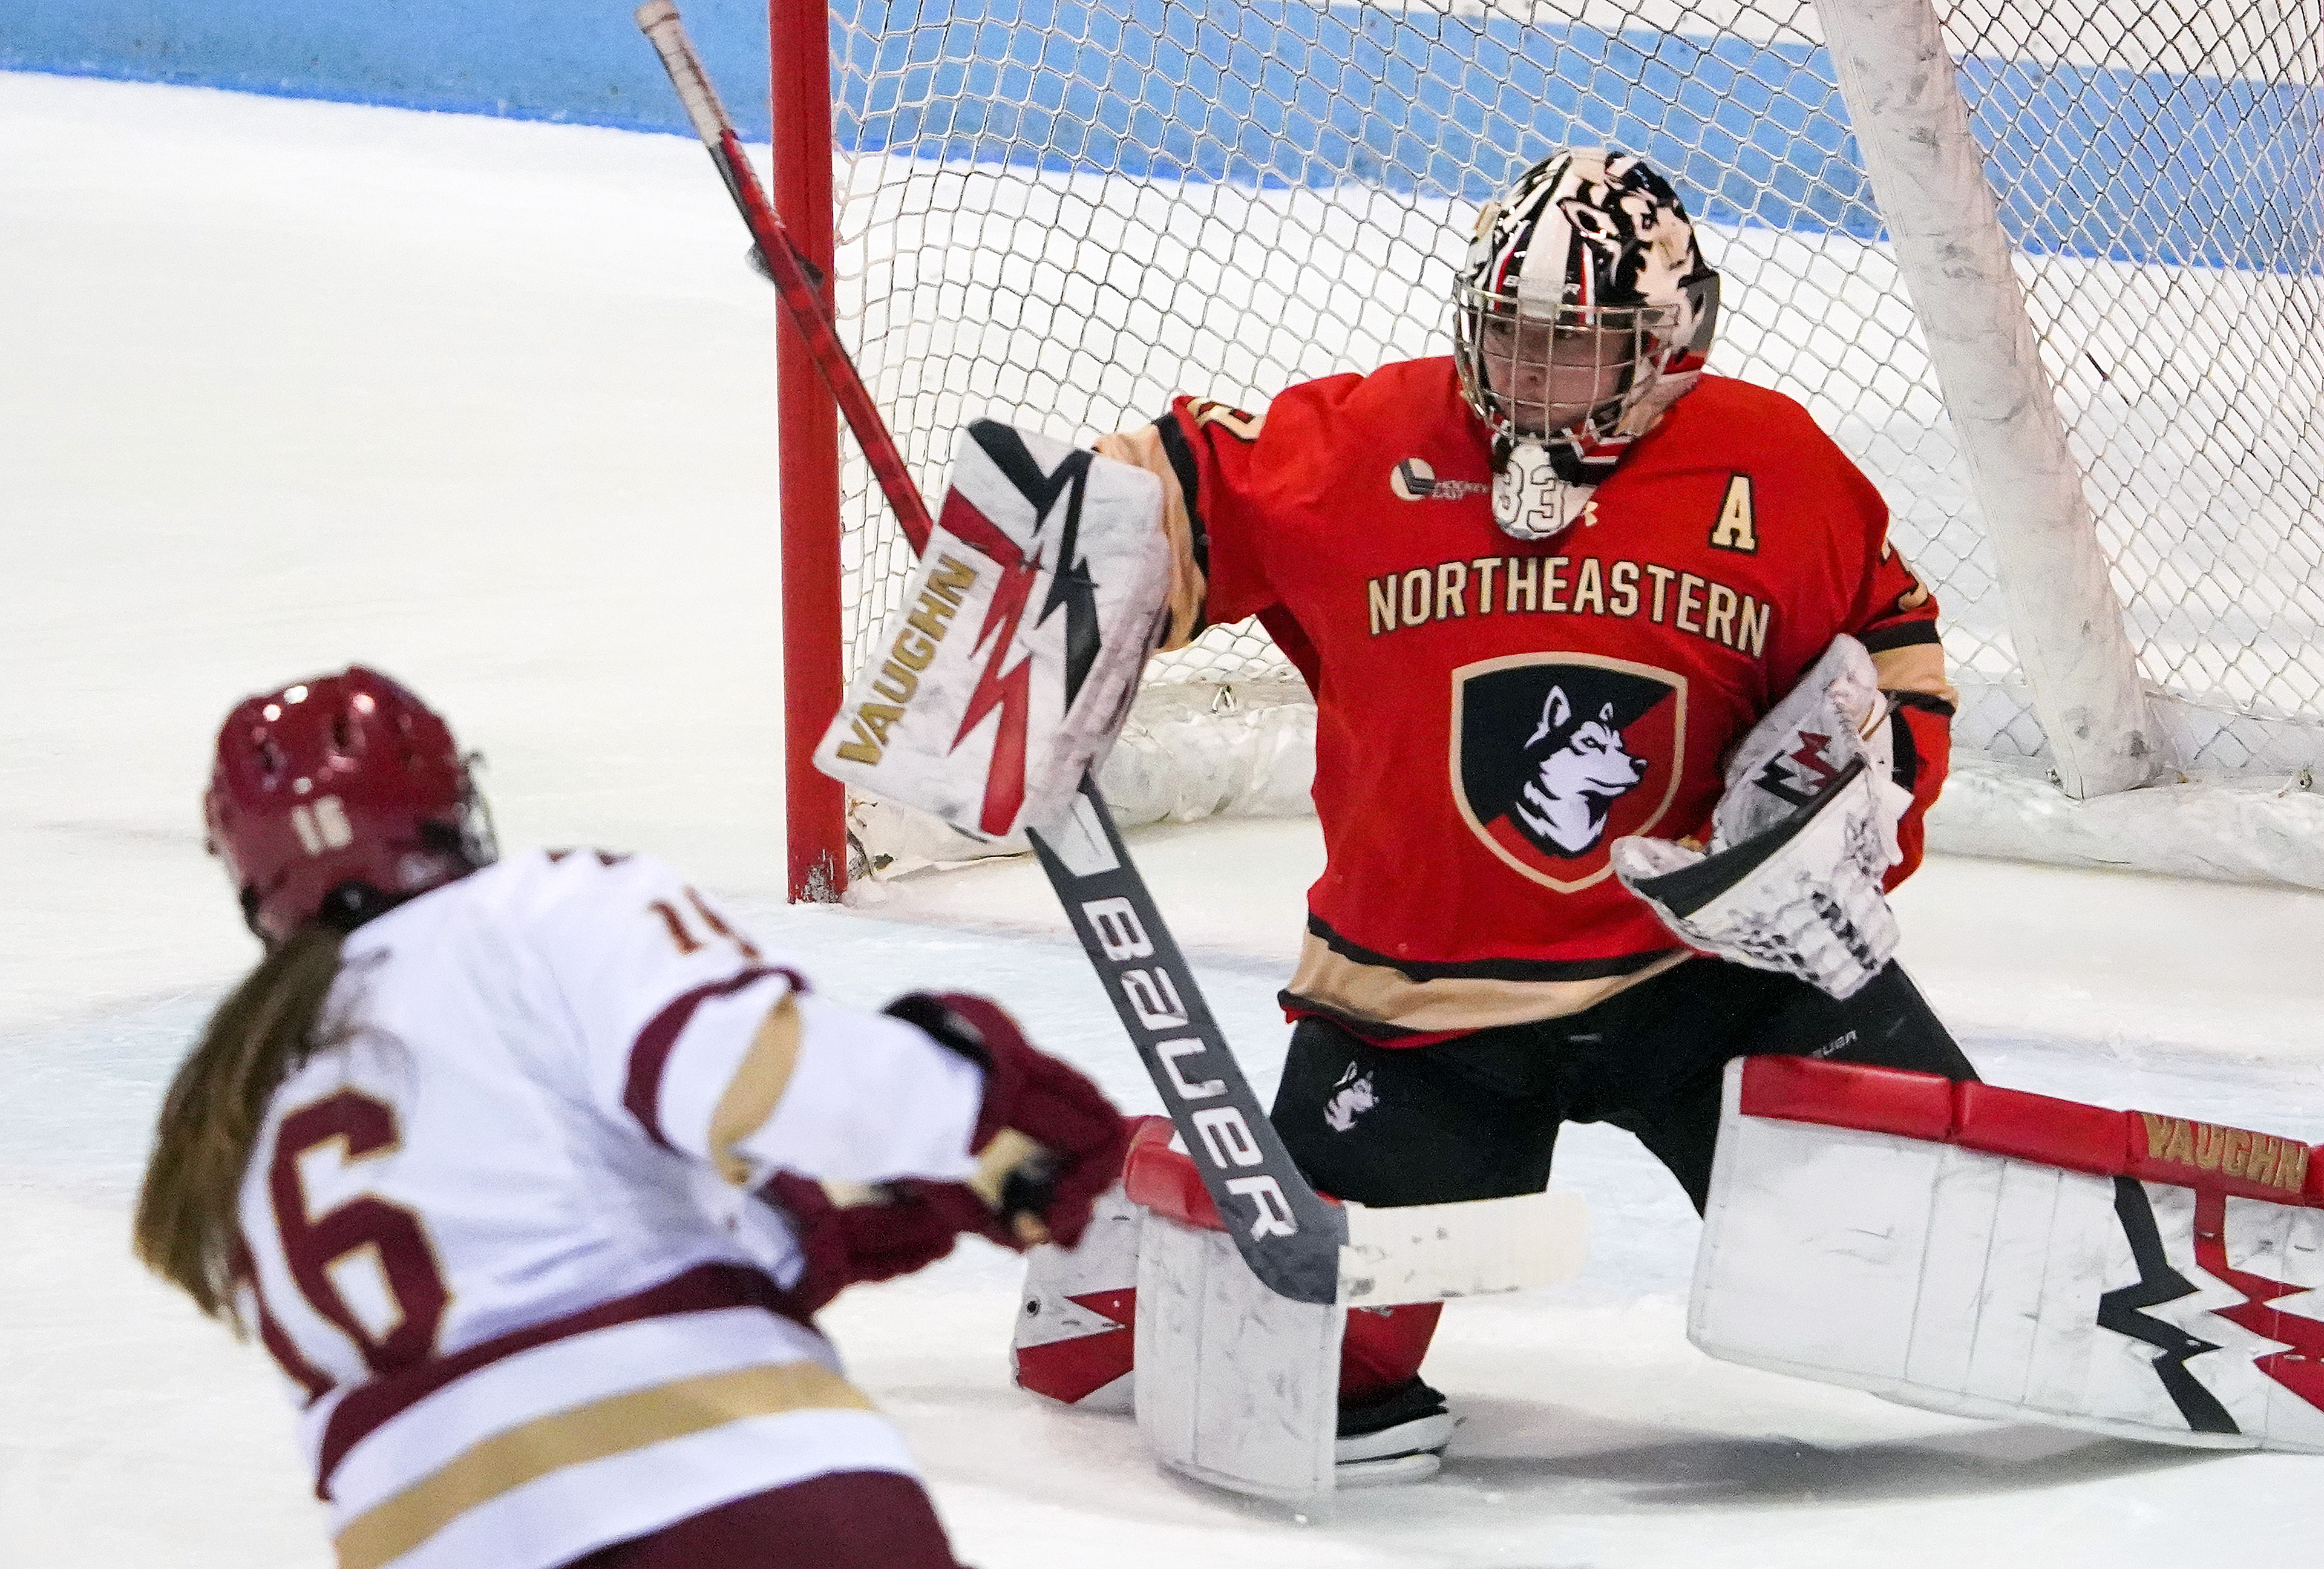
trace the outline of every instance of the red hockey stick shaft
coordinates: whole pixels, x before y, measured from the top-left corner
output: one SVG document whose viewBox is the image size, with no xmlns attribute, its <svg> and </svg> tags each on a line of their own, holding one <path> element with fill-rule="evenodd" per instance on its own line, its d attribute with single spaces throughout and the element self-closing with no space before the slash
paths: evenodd
<svg viewBox="0 0 2324 1569">
<path fill-rule="evenodd" d="M 752 233 L 779 293 L 916 554 L 925 549 L 932 531 L 932 518 L 872 399 L 839 340 L 835 320 L 819 279 L 798 250 L 782 219 L 770 204 L 670 0 L 651 0 L 635 12 L 636 23 L 656 48 L 687 114 Z"/>
</svg>

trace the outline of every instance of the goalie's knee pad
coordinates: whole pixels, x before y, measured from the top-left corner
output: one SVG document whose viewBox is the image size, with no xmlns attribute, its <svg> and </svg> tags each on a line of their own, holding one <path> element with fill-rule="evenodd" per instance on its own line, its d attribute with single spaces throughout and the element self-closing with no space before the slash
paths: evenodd
<svg viewBox="0 0 2324 1569">
<path fill-rule="evenodd" d="M 1690 1310 L 1689 1336 L 1710 1354 L 1968 1417 L 2026 1417 L 2153 1443 L 2324 1453 L 2324 1324 L 2308 1306 L 2324 1288 L 2324 1160 L 2299 1141 L 2150 1113 L 2116 1111 L 1903 1071 L 1764 1056 L 1729 1064 L 1718 1151 Z"/>
<path fill-rule="evenodd" d="M 1129 1411 L 1131 1405 L 1139 1228 L 1145 1210 L 1119 1183 L 1098 1200 L 1090 1231 L 1075 1249 L 1045 1245 L 1030 1250 L 1010 1352 L 1015 1382 L 1029 1391 L 1091 1409 Z M 1441 1315 L 1441 1302 L 1355 1309 L 1345 1322 L 1338 1393 L 1343 1407 L 1360 1406 L 1415 1383 Z M 1133 1137 L 1150 1196 L 1158 1181 L 1172 1189 L 1164 1212 L 1207 1226 L 1211 1218 L 1196 1176 L 1184 1156 L 1168 1148 L 1172 1130 L 1165 1118 L 1145 1118 Z M 1186 1167 L 1157 1178 L 1157 1167 Z"/>
<path fill-rule="evenodd" d="M 1087 1408 L 1127 1412 L 1132 1409 L 1135 1321 L 1140 1237 L 1146 1208 L 1126 1190 L 1139 1170 L 1150 1171 L 1158 1155 L 1174 1184 L 1199 1195 L 1201 1183 L 1188 1160 L 1168 1149 L 1174 1128 L 1166 1117 L 1136 1117 L 1123 1179 L 1100 1196 L 1085 1235 L 1074 1249 L 1042 1244 L 1030 1250 L 1010 1351 L 1015 1381 L 1027 1390 Z"/>
</svg>

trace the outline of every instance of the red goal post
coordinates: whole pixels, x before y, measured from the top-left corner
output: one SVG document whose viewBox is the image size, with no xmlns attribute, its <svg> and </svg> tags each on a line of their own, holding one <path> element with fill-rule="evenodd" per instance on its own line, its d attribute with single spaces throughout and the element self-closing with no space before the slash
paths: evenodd
<svg viewBox="0 0 2324 1569">
<path fill-rule="evenodd" d="M 777 315 L 779 503 L 780 507 L 788 888 L 793 901 L 833 901 L 844 891 L 846 877 L 845 788 L 813 767 L 814 751 L 844 697 L 839 419 L 836 405 L 788 311 Z M 770 197 L 800 253 L 823 276 L 828 303 L 834 264 L 833 108 L 826 0 L 770 0 L 771 158 Z"/>
</svg>

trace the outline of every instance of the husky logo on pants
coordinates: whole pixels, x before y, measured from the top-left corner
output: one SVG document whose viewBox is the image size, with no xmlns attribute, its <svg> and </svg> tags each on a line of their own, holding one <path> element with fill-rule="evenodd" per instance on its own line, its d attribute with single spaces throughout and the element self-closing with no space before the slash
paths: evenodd
<svg viewBox="0 0 2324 1569">
<path fill-rule="evenodd" d="M 1456 800 L 1467 825 L 1499 859 L 1529 880 L 1567 893 L 1591 887 L 1609 875 L 1608 844 L 1624 835 L 1651 833 L 1667 808 L 1680 777 L 1685 737 L 1686 679 L 1683 675 L 1629 661 L 1583 654 L 1547 652 L 1484 660 L 1452 672 L 1451 772 Z"/>
<path fill-rule="evenodd" d="M 1358 1117 L 1378 1103 L 1377 1093 L 1369 1075 L 1363 1075 L 1356 1065 L 1351 1064 L 1338 1080 L 1323 1112 L 1324 1121 L 1336 1132 L 1347 1132 L 1352 1129 Z"/>
</svg>

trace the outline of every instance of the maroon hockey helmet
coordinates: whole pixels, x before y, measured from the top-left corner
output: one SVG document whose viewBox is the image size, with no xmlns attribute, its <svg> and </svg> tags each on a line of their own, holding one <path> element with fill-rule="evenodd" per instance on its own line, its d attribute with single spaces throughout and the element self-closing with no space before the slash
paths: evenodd
<svg viewBox="0 0 2324 1569">
<path fill-rule="evenodd" d="M 493 837 L 467 764 L 444 720 L 410 691 L 377 672 L 359 666 L 245 699 L 222 725 L 204 806 L 209 849 L 226 862 L 250 928 L 272 946 L 318 918 L 346 931 L 404 900 L 452 881 L 495 859 Z"/>
</svg>

